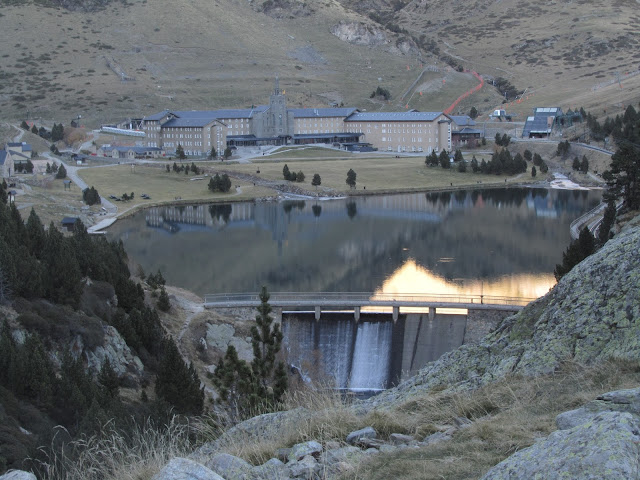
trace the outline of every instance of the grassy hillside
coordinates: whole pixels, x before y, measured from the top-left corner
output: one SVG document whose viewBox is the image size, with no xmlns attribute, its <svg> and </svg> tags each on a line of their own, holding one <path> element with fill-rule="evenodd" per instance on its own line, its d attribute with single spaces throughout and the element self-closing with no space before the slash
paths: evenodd
<svg viewBox="0 0 640 480">
<path fill-rule="evenodd" d="M 20 120 L 28 116 L 39 123 L 68 122 L 80 114 L 88 126 L 156 112 L 164 108 L 202 108 L 243 107 L 266 102 L 277 73 L 292 105 L 317 106 L 342 103 L 370 110 L 413 108 L 424 110 L 443 110 L 464 91 L 478 84 L 472 76 L 449 68 L 446 59 L 490 77 L 504 77 L 525 94 L 521 102 L 506 106 L 522 120 L 536 105 L 584 106 L 590 111 L 611 113 L 640 100 L 640 75 L 626 76 L 638 70 L 638 39 L 634 35 L 640 22 L 635 1 L 588 1 L 547 3 L 477 0 L 473 3 L 436 0 L 405 2 L 336 0 L 299 2 L 273 1 L 200 0 L 113 2 L 92 1 L 83 12 L 85 2 L 61 2 L 71 8 L 44 6 L 39 2 L 4 0 L 0 18 L 1 60 L 0 107 L 7 119 Z M 463 113 L 475 104 L 482 115 L 490 112 L 503 100 L 495 88 L 490 84 L 458 105 Z M 370 99 L 368 95 L 380 84 L 393 94 L 390 103 Z M 349 35 L 339 37 L 331 33 L 339 23 Z M 426 65 L 439 71 L 420 74 Z"/>
</svg>

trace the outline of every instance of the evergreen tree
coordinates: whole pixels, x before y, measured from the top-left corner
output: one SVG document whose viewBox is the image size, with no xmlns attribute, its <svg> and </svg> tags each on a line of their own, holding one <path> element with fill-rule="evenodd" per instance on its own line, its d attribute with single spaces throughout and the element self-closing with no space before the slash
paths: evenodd
<svg viewBox="0 0 640 480">
<path fill-rule="evenodd" d="M 220 183 L 219 188 L 221 192 L 226 193 L 230 191 L 231 187 L 231 181 L 229 176 L 225 173 L 220 178 Z"/>
<path fill-rule="evenodd" d="M 187 366 L 181 356 L 172 338 L 164 338 L 163 343 L 163 353 L 158 370 L 155 389 L 157 396 L 170 404 L 180 413 L 197 415 L 201 413 L 204 405 L 204 389 L 192 364 Z"/>
<path fill-rule="evenodd" d="M 479 168 L 480 168 L 477 160 L 474 154 L 472 157 L 471 164 L 471 168 L 473 172 L 474 173 L 478 172 Z"/>
<path fill-rule="evenodd" d="M 585 227 L 581 231 L 578 239 L 572 242 L 563 254 L 562 264 L 557 264 L 554 270 L 554 274 L 557 281 L 558 281 L 572 269 L 576 265 L 595 252 L 596 248 L 595 239 L 589 230 Z"/>
<path fill-rule="evenodd" d="M 579 158 L 576 156 L 575 156 L 572 163 L 572 169 L 576 171 L 580 170 L 580 168 L 581 164 Z"/>
<path fill-rule="evenodd" d="M 38 259 L 42 258 L 42 255 L 46 239 L 46 233 L 40 219 L 33 208 L 32 208 L 26 223 L 26 230 L 28 241 L 28 245 L 30 254 Z"/>
<path fill-rule="evenodd" d="M 52 168 L 48 161 L 47 163 L 46 166 L 46 172 L 47 174 L 51 174 L 52 172 Z"/>
<path fill-rule="evenodd" d="M 347 173 L 346 183 L 351 187 L 349 188 L 355 188 L 356 184 L 356 173 L 353 169 L 349 169 Z"/>
<path fill-rule="evenodd" d="M 304 172 L 300 171 L 296 173 L 296 182 L 300 183 L 304 182 L 305 178 Z"/>
<path fill-rule="evenodd" d="M 444 169 L 450 169 L 451 165 L 450 158 L 449 160 L 449 156 L 446 151 L 446 150 L 443 149 L 438 157 L 439 159 L 440 166 Z"/>
<path fill-rule="evenodd" d="M 102 365 L 99 373 L 97 379 L 103 390 L 105 397 L 112 399 L 117 398 L 119 394 L 119 387 L 120 381 L 116 372 L 113 368 L 108 358 L 107 358 Z"/>
<path fill-rule="evenodd" d="M 473 119 L 477 118 L 478 114 L 478 111 L 476 107 L 474 106 L 472 106 L 470 110 L 469 116 L 472 120 Z"/>
<path fill-rule="evenodd" d="M 82 292 L 81 275 L 80 269 L 74 252 L 71 247 L 69 242 L 65 239 L 52 222 L 47 232 L 43 254 L 43 261 L 46 267 L 46 273 L 45 286 L 48 298 L 57 303 L 61 303 L 70 305 L 76 309 Z"/>
<path fill-rule="evenodd" d="M 615 199 L 609 197 L 607 204 L 607 206 L 604 212 L 603 219 L 599 227 L 598 232 L 598 244 L 603 245 L 607 242 L 611 235 L 611 230 L 614 226 L 617 212 L 616 209 Z"/>
<path fill-rule="evenodd" d="M 532 160 L 532 153 L 530 150 L 526 149 L 523 154 L 524 159 L 528 162 L 531 162 Z"/>
<path fill-rule="evenodd" d="M 509 136 L 505 133 L 506 134 L 503 134 L 501 141 L 501 145 L 505 147 L 507 147 L 510 143 L 511 137 Z"/>
<path fill-rule="evenodd" d="M 181 144 L 178 144 L 177 148 L 176 146 L 176 157 L 181 160 L 184 160 L 186 157 L 184 150 Z"/>
<path fill-rule="evenodd" d="M 30 159 L 28 159 L 27 162 L 25 169 L 27 173 L 33 173 L 34 166 Z"/>
<path fill-rule="evenodd" d="M 456 149 L 455 151 L 454 158 L 454 162 L 460 162 L 464 161 L 464 158 L 462 153 L 460 149 Z"/>
<path fill-rule="evenodd" d="M 531 172 L 531 176 L 534 177 L 536 177 L 537 173 L 536 168 L 535 166 L 532 166 Z"/>
<path fill-rule="evenodd" d="M 463 173 L 465 173 L 467 169 L 467 166 L 466 161 L 463 160 L 458 163 L 458 172 Z"/>
<path fill-rule="evenodd" d="M 226 147 L 223 155 L 226 160 L 232 156 L 232 151 L 230 147 Z"/>
<path fill-rule="evenodd" d="M 321 185 L 321 178 L 319 174 L 317 173 L 315 173 L 312 179 L 311 185 L 316 187 L 316 191 L 317 189 L 317 187 Z"/>
<path fill-rule="evenodd" d="M 217 154 L 215 147 L 212 147 L 209 153 L 209 158 L 213 160 L 214 159 L 216 158 Z"/>
<path fill-rule="evenodd" d="M 31 133 L 36 134 L 34 135 L 38 135 L 38 129 L 35 124 L 36 123 L 34 123 L 31 129 Z"/>
<path fill-rule="evenodd" d="M 290 170 L 287 164 L 285 164 L 283 168 L 283 176 L 285 180 L 290 180 L 291 174 Z"/>
<path fill-rule="evenodd" d="M 167 312 L 171 308 L 171 304 L 168 295 L 164 286 L 163 284 L 161 287 L 160 293 L 157 304 L 157 308 L 163 312 Z"/>
<path fill-rule="evenodd" d="M 20 127 L 25 130 L 29 130 L 29 126 L 25 120 L 24 119 L 21 123 Z"/>
<path fill-rule="evenodd" d="M 252 370 L 248 363 L 238 357 L 237 351 L 234 346 L 229 345 L 225 355 L 218 363 L 212 379 L 219 395 L 218 402 L 224 406 L 231 421 L 234 424 L 249 416 L 256 409 L 260 403 L 260 399 L 256 391 L 256 383 L 254 379 Z"/>
<path fill-rule="evenodd" d="M 581 160 L 580 167 L 580 171 L 585 174 L 588 173 L 589 167 L 589 163 L 587 158 L 583 154 L 582 162 Z"/>
<path fill-rule="evenodd" d="M 494 141 L 495 145 L 500 146 L 502 146 L 502 136 L 498 133 L 496 133 Z"/>
</svg>

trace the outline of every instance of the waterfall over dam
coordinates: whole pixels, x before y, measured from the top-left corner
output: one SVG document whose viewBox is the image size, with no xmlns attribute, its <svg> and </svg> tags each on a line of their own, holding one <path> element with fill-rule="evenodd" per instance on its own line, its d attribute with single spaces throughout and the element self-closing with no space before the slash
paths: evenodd
<svg viewBox="0 0 640 480">
<path fill-rule="evenodd" d="M 467 315 L 443 314 L 437 313 L 432 321 L 427 313 L 414 313 L 400 314 L 397 321 L 393 322 L 391 313 L 363 313 L 357 323 L 351 313 L 333 312 L 324 312 L 320 320 L 316 321 L 313 313 L 294 312 L 282 314 L 282 327 L 284 335 L 283 347 L 287 363 L 300 370 L 303 377 L 334 383 L 336 388 L 358 392 L 367 391 L 376 391 L 392 387 L 412 375 L 423 366 L 464 343 L 467 326 Z"/>
</svg>

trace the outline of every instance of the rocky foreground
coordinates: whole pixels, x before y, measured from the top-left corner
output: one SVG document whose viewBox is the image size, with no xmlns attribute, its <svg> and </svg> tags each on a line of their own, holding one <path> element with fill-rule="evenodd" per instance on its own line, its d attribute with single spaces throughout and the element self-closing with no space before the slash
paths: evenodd
<svg viewBox="0 0 640 480">
<path fill-rule="evenodd" d="M 462 346 L 429 365 L 408 381 L 373 398 L 353 405 L 349 413 L 360 418 L 389 411 L 435 392 L 453 392 L 470 391 L 492 385 L 513 374 L 530 378 L 555 372 L 567 361 L 592 366 L 611 359 L 638 363 L 640 359 L 640 222 L 632 222 L 598 252 L 578 265 L 545 296 L 509 318 L 477 344 Z M 358 465 L 369 459 L 409 449 L 424 449 L 450 441 L 473 425 L 474 419 L 457 417 L 434 433 L 406 435 L 401 432 L 379 432 L 371 427 L 356 430 L 343 437 L 306 439 L 287 448 L 277 448 L 267 453 L 271 458 L 257 467 L 240 458 L 239 446 L 268 445 L 268 440 L 288 438 L 288 433 L 319 419 L 315 409 L 299 408 L 252 418 L 230 429 L 215 441 L 206 444 L 186 458 L 173 458 L 153 479 L 237 480 L 358 478 Z M 560 414 L 556 419 L 557 430 L 515 453 L 489 470 L 483 479 L 535 479 L 558 478 L 603 479 L 640 478 L 640 387 L 604 393 L 577 409 Z M 0 479 L 30 478 L 5 476 Z"/>
</svg>

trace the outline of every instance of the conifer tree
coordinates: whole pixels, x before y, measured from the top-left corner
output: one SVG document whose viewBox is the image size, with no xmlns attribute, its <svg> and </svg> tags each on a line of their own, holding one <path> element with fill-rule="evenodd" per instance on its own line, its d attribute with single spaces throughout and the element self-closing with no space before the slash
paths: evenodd
<svg viewBox="0 0 640 480">
<path fill-rule="evenodd" d="M 219 394 L 219 403 L 223 405 L 229 417 L 231 423 L 235 424 L 243 419 L 259 405 L 260 399 L 257 393 L 256 384 L 251 367 L 247 362 L 239 358 L 236 350 L 233 345 L 229 345 L 226 352 L 225 356 L 219 361 L 213 376 L 213 382 Z"/>
<path fill-rule="evenodd" d="M 595 239 L 589 229 L 585 227 L 580 232 L 579 238 L 571 243 L 563 254 L 563 259 L 561 264 L 557 264 L 554 270 L 554 274 L 557 281 L 558 281 L 572 269 L 576 265 L 595 252 L 596 248 Z"/>
<path fill-rule="evenodd" d="M 119 393 L 119 379 L 108 358 L 107 358 L 102 365 L 97 379 L 103 390 L 104 396 L 110 399 L 114 399 L 118 397 Z"/>
<path fill-rule="evenodd" d="M 251 328 L 252 343 L 254 358 L 251 365 L 253 373 L 257 383 L 257 394 L 266 401 L 279 402 L 286 389 L 286 373 L 282 384 L 282 378 L 276 378 L 276 367 L 283 362 L 276 361 L 276 354 L 280 351 L 283 337 L 279 324 L 273 324 L 273 318 L 270 314 L 272 309 L 268 301 L 270 297 L 265 286 L 262 286 L 260 297 L 261 303 L 258 307 L 258 314 L 256 318 L 256 325 Z"/>
<path fill-rule="evenodd" d="M 173 406 L 180 413 L 197 415 L 201 413 L 204 405 L 204 387 L 200 386 L 200 380 L 192 363 L 188 367 L 181 356 L 172 338 L 164 338 L 163 343 L 163 352 L 158 371 L 155 389 L 157 396 L 163 399 Z"/>
<path fill-rule="evenodd" d="M 162 311 L 164 312 L 168 312 L 171 307 L 171 304 L 168 295 L 164 286 L 162 284 L 157 304 L 157 308 Z"/>
</svg>

